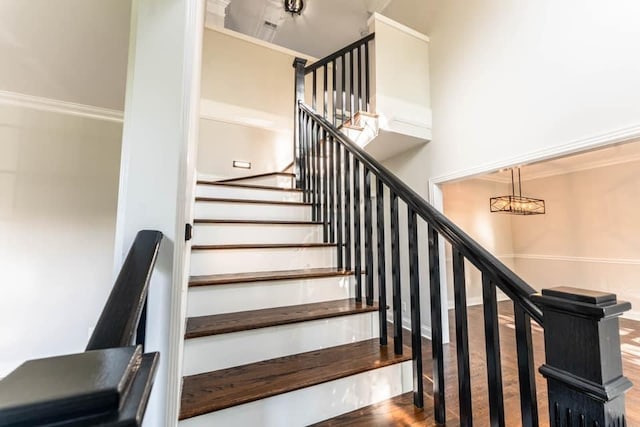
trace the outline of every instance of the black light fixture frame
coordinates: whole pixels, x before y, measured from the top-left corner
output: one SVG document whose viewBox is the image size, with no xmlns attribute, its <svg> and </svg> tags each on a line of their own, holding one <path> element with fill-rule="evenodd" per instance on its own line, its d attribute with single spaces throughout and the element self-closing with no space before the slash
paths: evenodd
<svg viewBox="0 0 640 427">
<path fill-rule="evenodd" d="M 301 15 L 302 11 L 304 8 L 304 0 L 284 0 L 284 9 L 286 12 L 291 14 L 292 16 L 297 15 Z"/>
<path fill-rule="evenodd" d="M 520 168 L 518 168 L 518 195 L 516 195 L 515 186 L 514 171 L 512 167 L 511 171 L 512 193 L 511 195 L 500 196 L 490 198 L 490 212 L 507 213 L 515 215 L 538 215 L 547 213 L 544 199 L 539 199 L 522 196 Z"/>
</svg>

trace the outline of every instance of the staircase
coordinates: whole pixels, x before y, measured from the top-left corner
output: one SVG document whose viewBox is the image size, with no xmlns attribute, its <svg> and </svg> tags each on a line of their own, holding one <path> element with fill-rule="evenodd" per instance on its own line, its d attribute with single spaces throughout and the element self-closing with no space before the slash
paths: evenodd
<svg viewBox="0 0 640 427">
<path fill-rule="evenodd" d="M 412 390 L 410 351 L 395 355 L 392 346 L 380 346 L 378 306 L 356 301 L 354 272 L 336 268 L 336 244 L 323 242 L 323 223 L 312 220 L 312 205 L 302 201 L 302 191 L 293 188 L 293 174 L 275 173 L 220 182 L 199 181 L 197 185 L 187 320 L 184 347 L 183 385 L 180 419 L 180 426 L 259 426 L 308 425 L 375 403 Z"/>
</svg>

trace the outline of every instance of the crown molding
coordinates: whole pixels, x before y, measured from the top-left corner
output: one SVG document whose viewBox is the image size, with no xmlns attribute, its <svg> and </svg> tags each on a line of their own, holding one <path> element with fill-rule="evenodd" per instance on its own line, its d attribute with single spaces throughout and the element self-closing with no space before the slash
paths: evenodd
<svg viewBox="0 0 640 427">
<path fill-rule="evenodd" d="M 69 115 L 100 120 L 123 123 L 123 111 L 109 109 L 88 105 L 23 94 L 14 92 L 0 90 L 0 105 L 7 105 L 31 109 L 41 111 L 50 112 Z"/>
</svg>

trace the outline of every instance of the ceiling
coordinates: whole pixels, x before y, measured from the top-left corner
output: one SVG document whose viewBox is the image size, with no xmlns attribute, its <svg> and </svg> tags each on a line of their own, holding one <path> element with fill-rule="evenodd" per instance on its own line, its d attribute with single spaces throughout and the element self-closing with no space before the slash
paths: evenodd
<svg viewBox="0 0 640 427">
<path fill-rule="evenodd" d="M 323 57 L 363 37 L 367 32 L 367 21 L 372 12 L 382 12 L 392 0 L 305 0 L 305 6 L 300 16 L 292 16 L 284 12 L 282 0 L 232 0 L 226 11 L 225 27 L 317 58 Z M 265 20 L 277 25 L 277 29 L 264 25 Z"/>
<path fill-rule="evenodd" d="M 635 161 L 640 161 L 640 141 L 633 141 L 587 152 L 521 166 L 521 175 L 523 181 L 543 178 L 597 168 Z M 501 171 L 479 177 L 483 179 L 500 182 L 510 182 L 511 178 L 510 170 L 506 169 Z"/>
</svg>

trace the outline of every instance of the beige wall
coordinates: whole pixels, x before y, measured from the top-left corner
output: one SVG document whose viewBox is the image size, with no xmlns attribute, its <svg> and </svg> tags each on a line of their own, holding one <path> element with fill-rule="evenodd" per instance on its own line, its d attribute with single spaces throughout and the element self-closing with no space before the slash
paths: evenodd
<svg viewBox="0 0 640 427">
<path fill-rule="evenodd" d="M 198 159 L 198 173 L 220 177 L 232 177 L 281 170 L 293 160 L 293 136 L 292 132 L 294 105 L 294 71 L 292 65 L 296 54 L 278 47 L 255 41 L 227 30 L 206 30 L 204 36 L 201 93 L 202 98 L 201 113 L 204 118 L 201 122 Z M 252 161 L 252 170 L 232 169 L 232 160 Z"/>
<path fill-rule="evenodd" d="M 95 324 L 112 285 L 113 248 L 120 154 L 121 124 L 9 106 L 0 106 L 0 282 L 2 289 L 0 296 L 0 378 L 26 359 L 82 351 Z"/>
<path fill-rule="evenodd" d="M 0 69 L 0 90 L 119 110 L 123 110 L 128 48 L 131 0 L 27 0 L 0 0 L 0 55 L 3 65 Z"/>
<path fill-rule="evenodd" d="M 444 206 L 444 213 L 468 234 L 495 256 L 509 267 L 514 269 L 513 254 L 512 216 L 492 213 L 489 210 L 489 197 L 507 194 L 509 189 L 507 184 L 476 179 L 466 181 L 448 184 L 443 186 Z M 482 278 L 480 272 L 468 262 L 465 262 L 465 276 L 467 288 L 467 298 L 470 305 L 482 303 Z M 454 296 L 453 289 L 452 262 L 451 247 L 447 245 L 446 253 L 447 265 L 447 278 L 449 307 L 453 307 Z"/>
<path fill-rule="evenodd" d="M 509 193 L 508 185 L 475 179 L 443 186 L 445 214 L 537 290 L 561 285 L 616 293 L 620 299 L 630 301 L 635 309 L 626 316 L 640 319 L 640 246 L 638 242 L 640 235 L 640 225 L 635 214 L 640 187 L 640 161 L 626 163 L 526 181 L 522 184 L 526 195 L 545 199 L 547 213 L 543 215 L 521 216 L 489 213 L 488 197 Z M 479 276 L 470 277 L 468 270 L 469 298 L 480 295 Z"/>
</svg>

